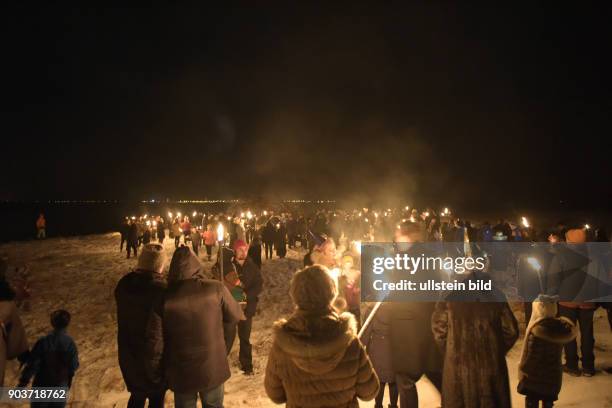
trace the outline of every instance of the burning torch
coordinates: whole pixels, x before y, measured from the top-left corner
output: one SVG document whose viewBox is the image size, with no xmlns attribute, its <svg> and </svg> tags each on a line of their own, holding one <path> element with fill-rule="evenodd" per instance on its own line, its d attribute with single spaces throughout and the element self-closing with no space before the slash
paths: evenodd
<svg viewBox="0 0 612 408">
<path fill-rule="evenodd" d="M 223 281 L 223 250 L 224 232 L 224 228 L 222 223 L 219 223 L 218 227 L 217 228 L 217 239 L 219 243 L 219 260 L 220 276 L 220 280 Z"/>
</svg>

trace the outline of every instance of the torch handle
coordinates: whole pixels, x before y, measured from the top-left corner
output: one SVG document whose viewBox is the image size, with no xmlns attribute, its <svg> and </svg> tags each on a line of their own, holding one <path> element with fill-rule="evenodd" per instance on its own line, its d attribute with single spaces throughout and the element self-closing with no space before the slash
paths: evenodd
<svg viewBox="0 0 612 408">
<path fill-rule="evenodd" d="M 382 304 L 382 301 L 378 301 L 375 305 L 371 312 L 368 316 L 366 320 L 359 331 L 358 336 L 358 338 L 362 338 L 361 337 L 373 319 L 378 310 Z"/>
</svg>

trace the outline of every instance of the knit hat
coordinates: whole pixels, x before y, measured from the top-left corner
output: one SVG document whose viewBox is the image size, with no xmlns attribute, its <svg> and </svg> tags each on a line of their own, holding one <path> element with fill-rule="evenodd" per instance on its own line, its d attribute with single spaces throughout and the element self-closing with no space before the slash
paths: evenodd
<svg viewBox="0 0 612 408">
<path fill-rule="evenodd" d="M 159 273 L 163 270 L 166 261 L 166 257 L 163 246 L 157 243 L 150 243 L 145 245 L 138 259 L 137 265 L 137 269 Z"/>
<path fill-rule="evenodd" d="M 582 243 L 586 242 L 586 231 L 583 229 L 570 229 L 565 233 L 567 243 Z"/>
<path fill-rule="evenodd" d="M 294 276 L 291 282 L 290 295 L 293 301 L 300 310 L 308 312 L 325 313 L 330 310 L 330 306 L 337 294 L 336 286 L 327 268 L 321 265 L 314 265 L 297 272 Z"/>
<path fill-rule="evenodd" d="M 233 245 L 234 252 L 238 250 L 238 248 L 248 248 L 248 244 L 242 240 L 236 240 Z"/>
</svg>

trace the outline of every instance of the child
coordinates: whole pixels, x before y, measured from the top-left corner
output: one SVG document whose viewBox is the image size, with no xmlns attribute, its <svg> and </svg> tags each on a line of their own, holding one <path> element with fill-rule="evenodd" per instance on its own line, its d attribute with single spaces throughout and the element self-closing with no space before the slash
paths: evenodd
<svg viewBox="0 0 612 408">
<path fill-rule="evenodd" d="M 530 322 L 527 327 L 521 360 L 519 366 L 519 383 L 516 391 L 526 396 L 526 408 L 537 408 L 541 400 L 544 408 L 552 407 L 561 389 L 562 381 L 562 351 L 564 345 L 577 337 L 577 327 L 568 319 L 564 317 L 557 317 L 557 305 L 555 297 L 540 295 L 533 303 L 533 310 Z"/>
<path fill-rule="evenodd" d="M 35 343 L 30 356 L 22 372 L 19 382 L 19 387 L 26 387 L 32 377 L 34 377 L 32 387 L 71 387 L 72 379 L 79 365 L 77 348 L 73 340 L 66 332 L 68 326 L 71 318 L 69 312 L 62 310 L 56 310 L 51 315 L 51 324 L 53 328 L 52 332 L 41 338 Z M 58 406 L 65 406 L 65 404 L 57 405 Z"/>
</svg>

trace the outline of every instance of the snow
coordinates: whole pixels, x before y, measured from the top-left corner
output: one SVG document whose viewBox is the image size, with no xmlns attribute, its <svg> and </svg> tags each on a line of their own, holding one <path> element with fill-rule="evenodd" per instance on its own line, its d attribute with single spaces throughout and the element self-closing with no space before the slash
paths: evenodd
<svg viewBox="0 0 612 408">
<path fill-rule="evenodd" d="M 68 309 L 73 316 L 70 332 L 78 345 L 81 366 L 75 378 L 71 392 L 72 407 L 125 407 L 129 398 L 117 362 L 115 307 L 113 290 L 120 277 L 136 266 L 136 260 L 125 258 L 125 252 L 119 253 L 119 234 L 107 234 L 67 238 L 55 238 L 42 241 L 11 243 L 0 245 L 0 255 L 7 258 L 11 266 L 29 265 L 32 292 L 31 309 L 21 313 L 31 344 L 49 330 L 48 318 L 50 311 L 60 308 Z M 276 406 L 266 397 L 263 385 L 263 378 L 268 351 L 272 343 L 271 330 L 274 320 L 291 313 L 292 307 L 288 292 L 291 276 L 301 265 L 304 252 L 289 250 L 287 258 L 265 261 L 263 266 L 264 290 L 253 325 L 252 337 L 255 376 L 243 376 L 238 366 L 238 338 L 229 357 L 232 376 L 226 384 L 225 407 L 271 407 Z M 556 407 L 612 407 L 612 376 L 600 371 L 594 378 L 564 376 L 564 385 Z M 597 368 L 612 366 L 612 336 L 604 313 L 599 308 L 595 320 Z M 508 356 L 514 407 L 524 407 L 523 397 L 516 393 L 517 369 L 522 341 L 518 341 Z M 439 395 L 427 380 L 423 379 L 417 384 L 421 407 L 435 407 L 440 405 Z M 8 364 L 5 386 L 16 385 L 19 366 L 14 360 Z M 169 258 L 174 250 L 173 240 L 166 240 L 165 245 Z M 165 403 L 172 407 L 173 395 L 168 392 Z M 207 272 L 212 265 L 201 256 Z M 361 402 L 362 407 L 373 407 L 373 402 Z M 522 312 L 516 316 L 522 321 Z"/>
</svg>

